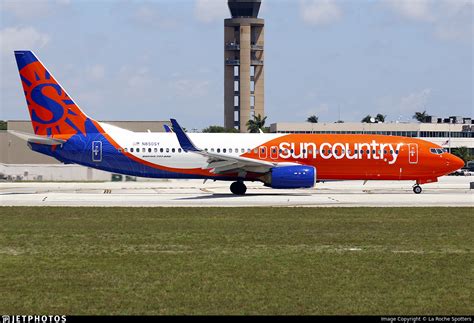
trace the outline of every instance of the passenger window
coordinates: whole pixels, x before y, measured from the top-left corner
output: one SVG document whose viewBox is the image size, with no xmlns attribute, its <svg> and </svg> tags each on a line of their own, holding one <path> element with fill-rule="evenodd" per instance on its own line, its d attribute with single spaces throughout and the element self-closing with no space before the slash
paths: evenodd
<svg viewBox="0 0 474 323">
<path fill-rule="evenodd" d="M 160 152 L 163 153 L 163 148 L 160 148 Z"/>
<path fill-rule="evenodd" d="M 152 149 L 150 148 L 148 148 L 148 152 L 151 153 Z"/>
<path fill-rule="evenodd" d="M 232 148 L 229 148 L 229 153 L 232 153 Z"/>
<path fill-rule="evenodd" d="M 223 153 L 226 153 L 226 148 L 223 148 Z"/>
<path fill-rule="evenodd" d="M 124 148 L 124 152 L 127 152 L 127 148 Z"/>
<path fill-rule="evenodd" d="M 155 154 L 158 150 L 157 148 L 154 148 L 154 149 Z"/>
<path fill-rule="evenodd" d="M 203 149 L 207 152 L 208 152 L 208 148 Z"/>
<path fill-rule="evenodd" d="M 166 153 L 169 153 L 169 148 L 166 148 Z"/>
<path fill-rule="evenodd" d="M 399 154 L 399 150 L 394 151 L 397 153 L 395 154 Z"/>
<path fill-rule="evenodd" d="M 214 152 L 214 148 L 211 148 L 211 152 Z"/>
<path fill-rule="evenodd" d="M 130 152 L 134 152 L 134 148 L 130 148 Z"/>
<path fill-rule="evenodd" d="M 217 148 L 217 153 L 220 153 L 220 148 Z"/>
<path fill-rule="evenodd" d="M 178 148 L 178 153 L 181 153 L 182 151 L 182 149 L 180 148 Z"/>
<path fill-rule="evenodd" d="M 175 148 L 172 148 L 172 153 L 175 153 Z"/>
</svg>

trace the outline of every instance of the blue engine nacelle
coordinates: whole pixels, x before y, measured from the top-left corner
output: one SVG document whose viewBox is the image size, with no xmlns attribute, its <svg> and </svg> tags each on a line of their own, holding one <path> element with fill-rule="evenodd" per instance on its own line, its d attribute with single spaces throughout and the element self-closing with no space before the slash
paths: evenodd
<svg viewBox="0 0 474 323">
<path fill-rule="evenodd" d="M 314 186 L 316 182 L 316 168 L 312 166 L 284 166 L 272 168 L 270 173 L 269 180 L 265 185 L 274 188 L 280 189 L 301 188 L 310 188 Z"/>
</svg>

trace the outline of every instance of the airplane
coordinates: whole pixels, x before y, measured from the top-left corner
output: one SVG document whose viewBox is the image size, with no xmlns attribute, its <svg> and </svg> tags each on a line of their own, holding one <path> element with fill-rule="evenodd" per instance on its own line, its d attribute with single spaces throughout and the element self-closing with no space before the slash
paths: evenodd
<svg viewBox="0 0 474 323">
<path fill-rule="evenodd" d="M 119 174 L 153 178 L 198 179 L 231 181 L 230 190 L 234 195 L 244 195 L 247 189 L 244 181 L 258 181 L 271 188 L 280 189 L 312 188 L 319 181 L 362 180 L 400 180 L 415 181 L 413 192 L 417 194 L 422 192 L 421 184 L 436 182 L 438 178 L 464 166 L 463 160 L 445 151 L 441 146 L 420 139 L 395 136 L 364 134 L 294 134 L 186 133 L 175 119 L 171 119 L 172 128 L 162 133 L 134 132 L 96 120 L 86 115 L 31 50 L 22 50 L 14 52 L 30 115 L 34 134 L 22 133 L 15 131 L 10 132 L 27 141 L 28 146 L 34 151 L 53 157 L 66 164 L 73 163 Z"/>
</svg>

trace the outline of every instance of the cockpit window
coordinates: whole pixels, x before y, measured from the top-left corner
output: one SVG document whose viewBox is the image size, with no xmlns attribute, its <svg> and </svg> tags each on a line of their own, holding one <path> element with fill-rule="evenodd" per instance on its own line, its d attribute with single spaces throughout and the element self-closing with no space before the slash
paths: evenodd
<svg viewBox="0 0 474 323">
<path fill-rule="evenodd" d="M 443 154 L 444 152 L 444 150 L 439 148 L 431 148 L 430 151 L 431 153 L 436 154 Z"/>
</svg>

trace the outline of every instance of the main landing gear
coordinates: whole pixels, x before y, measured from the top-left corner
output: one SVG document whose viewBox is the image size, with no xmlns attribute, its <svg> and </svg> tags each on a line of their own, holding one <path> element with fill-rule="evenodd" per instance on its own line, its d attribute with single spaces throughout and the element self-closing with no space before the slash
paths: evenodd
<svg viewBox="0 0 474 323">
<path fill-rule="evenodd" d="M 247 189 L 245 184 L 243 182 L 237 181 L 238 182 L 234 182 L 230 185 L 230 189 L 233 194 L 238 195 L 243 195 L 245 194 Z"/>
<path fill-rule="evenodd" d="M 420 194 L 422 191 L 422 189 L 420 185 L 416 184 L 413 187 L 413 192 L 416 194 Z"/>
</svg>

